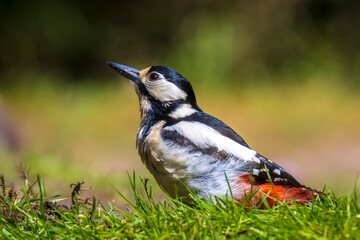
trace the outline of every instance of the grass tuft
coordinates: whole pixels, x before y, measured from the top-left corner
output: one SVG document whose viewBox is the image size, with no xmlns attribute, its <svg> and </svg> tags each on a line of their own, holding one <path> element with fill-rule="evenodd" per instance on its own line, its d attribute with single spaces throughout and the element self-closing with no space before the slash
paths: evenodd
<svg viewBox="0 0 360 240">
<path fill-rule="evenodd" d="M 186 205 L 179 197 L 173 199 L 168 197 L 162 201 L 153 200 L 152 189 L 147 179 L 136 178 L 135 173 L 128 176 L 134 199 L 128 199 L 119 191 L 113 187 L 120 197 L 126 201 L 130 209 L 123 210 L 109 202 L 105 205 L 95 197 L 89 197 L 84 200 L 78 198 L 78 194 L 81 189 L 82 182 L 73 185 L 71 206 L 59 204 L 59 196 L 47 197 L 44 185 L 39 175 L 33 184 L 25 184 L 19 192 L 6 187 L 5 177 L 0 176 L 0 236 L 5 239 L 32 238 L 120 238 L 141 239 L 145 238 L 158 239 L 256 239 L 262 238 L 271 239 L 360 239 L 360 211 L 357 186 L 352 196 L 342 195 L 338 197 L 331 193 L 317 200 L 307 206 L 294 204 L 290 205 L 280 202 L 275 207 L 269 207 L 265 210 L 247 206 L 248 204 L 235 202 L 229 197 L 216 197 L 211 200 L 200 199 L 195 195 L 191 195 L 193 206 Z"/>
</svg>

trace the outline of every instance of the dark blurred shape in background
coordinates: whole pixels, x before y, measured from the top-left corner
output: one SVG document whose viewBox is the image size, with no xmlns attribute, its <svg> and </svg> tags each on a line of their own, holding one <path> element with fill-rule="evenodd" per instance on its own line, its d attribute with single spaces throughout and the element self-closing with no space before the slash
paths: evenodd
<svg viewBox="0 0 360 240">
<path fill-rule="evenodd" d="M 275 81 L 278 74 L 292 73 L 294 77 L 283 79 L 285 81 L 301 81 L 306 74 L 313 74 L 314 68 L 321 71 L 330 66 L 336 73 L 344 76 L 343 83 L 350 86 L 359 85 L 360 43 L 360 2 L 355 0 L 302 0 L 288 1 L 284 0 L 266 1 L 105 1 L 100 3 L 95 1 L 0 1 L 0 53 L 1 85 L 6 86 L 17 84 L 14 80 L 15 76 L 43 72 L 62 76 L 61 81 L 77 82 L 85 80 L 103 78 L 113 73 L 104 70 L 104 61 L 122 59 L 128 64 L 144 66 L 150 63 L 176 66 L 180 66 L 185 74 L 194 71 L 196 75 L 211 78 L 205 74 L 209 67 L 215 67 L 218 76 L 227 84 L 247 82 L 246 76 L 254 76 L 263 79 Z"/>
</svg>

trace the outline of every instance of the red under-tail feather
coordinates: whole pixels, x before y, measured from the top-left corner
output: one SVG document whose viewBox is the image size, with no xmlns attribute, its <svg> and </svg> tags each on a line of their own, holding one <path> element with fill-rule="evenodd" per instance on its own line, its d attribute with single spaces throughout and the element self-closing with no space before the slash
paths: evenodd
<svg viewBox="0 0 360 240">
<path fill-rule="evenodd" d="M 251 181 L 249 175 L 244 175 L 246 176 L 241 176 L 238 183 L 242 186 L 242 191 L 249 195 L 252 191 L 257 193 L 251 198 L 250 202 L 254 205 L 262 203 L 262 198 L 265 197 L 267 202 L 269 206 L 273 206 L 277 205 L 277 200 L 281 202 L 288 202 L 290 205 L 293 201 L 300 204 L 305 204 L 311 202 L 315 198 L 321 194 L 321 192 L 302 186 L 303 187 L 295 187 L 288 185 L 280 185 L 268 183 L 256 184 L 256 181 Z M 243 202 L 243 193 L 241 199 L 234 199 L 240 201 L 238 202 Z"/>
</svg>

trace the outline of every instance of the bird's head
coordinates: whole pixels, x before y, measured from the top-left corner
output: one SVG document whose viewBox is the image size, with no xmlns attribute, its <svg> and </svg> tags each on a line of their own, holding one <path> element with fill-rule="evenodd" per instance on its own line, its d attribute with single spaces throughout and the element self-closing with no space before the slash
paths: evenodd
<svg viewBox="0 0 360 240">
<path fill-rule="evenodd" d="M 128 78 L 135 89 L 138 96 L 139 96 L 142 118 L 150 113 L 161 115 L 168 114 L 176 108 L 185 104 L 190 105 L 192 109 L 200 110 L 196 102 L 195 94 L 189 81 L 183 76 L 176 71 L 168 67 L 162 66 L 152 66 L 139 71 L 139 70 L 123 65 L 112 62 L 108 62 L 108 65 L 125 77 Z"/>
</svg>

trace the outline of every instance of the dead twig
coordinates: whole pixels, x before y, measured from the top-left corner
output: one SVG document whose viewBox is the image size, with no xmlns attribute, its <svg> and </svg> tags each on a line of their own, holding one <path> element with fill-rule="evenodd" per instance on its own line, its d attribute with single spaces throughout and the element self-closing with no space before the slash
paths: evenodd
<svg viewBox="0 0 360 240">
<path fill-rule="evenodd" d="M 82 191 L 87 191 L 91 189 L 91 187 L 87 188 L 82 188 L 82 185 L 86 182 L 82 181 L 78 181 L 77 183 L 72 183 L 70 186 L 71 189 L 73 186 L 72 194 L 71 192 L 71 197 L 72 205 L 75 205 L 75 200 L 76 196 L 79 196 L 81 190 Z M 88 202 L 91 197 L 92 196 L 88 196 L 85 200 L 81 200 L 80 204 L 89 204 Z"/>
<path fill-rule="evenodd" d="M 0 175 L 0 185 L 2 192 L 2 194 L 5 198 L 6 191 L 5 186 L 5 182 L 4 175 Z"/>
</svg>

